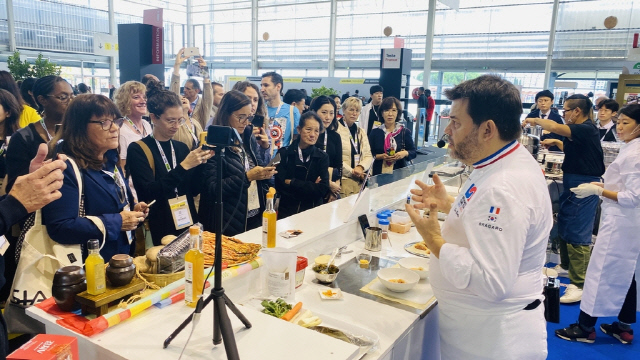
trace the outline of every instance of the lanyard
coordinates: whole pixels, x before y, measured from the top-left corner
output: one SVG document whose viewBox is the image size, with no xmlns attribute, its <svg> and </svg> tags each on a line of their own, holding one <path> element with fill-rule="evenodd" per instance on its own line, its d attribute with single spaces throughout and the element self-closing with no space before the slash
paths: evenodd
<svg viewBox="0 0 640 360">
<path fill-rule="evenodd" d="M 199 143 L 199 141 L 195 134 L 195 126 L 192 122 L 191 127 L 186 124 L 186 122 L 182 125 L 185 126 L 192 137 L 195 145 L 194 148 L 198 147 Z M 192 126 L 193 128 L 193 129 L 191 128 Z"/>
<path fill-rule="evenodd" d="M 304 163 L 308 162 L 311 156 L 311 155 L 308 156 L 306 160 L 303 157 L 302 152 L 299 146 L 298 148 L 298 153 L 300 161 L 304 164 Z"/>
<path fill-rule="evenodd" d="M 125 117 L 125 118 L 129 124 L 139 135 L 144 136 L 146 135 L 146 131 L 144 127 L 143 125 L 143 131 L 141 132 L 139 128 L 135 125 L 131 119 L 127 117 Z"/>
<path fill-rule="evenodd" d="M 272 120 L 276 118 L 278 115 L 280 111 L 283 104 L 282 100 L 276 111 L 274 115 L 274 116 L 271 117 Z"/>
<path fill-rule="evenodd" d="M 160 141 L 153 139 L 155 140 L 160 153 L 166 168 L 168 172 L 172 170 L 171 166 L 170 166 L 164 151 L 161 146 L 159 142 Z M 171 148 L 172 156 L 172 160 L 173 168 L 176 168 L 177 164 L 176 163 L 176 159 L 175 152 L 172 141 L 170 140 L 169 140 Z M 178 193 L 177 186 L 174 190 L 176 194 L 176 198 L 178 197 Z"/>
<path fill-rule="evenodd" d="M 327 131 L 329 130 L 325 130 L 324 135 L 324 145 L 323 150 L 326 154 L 327 150 L 327 141 L 328 135 Z"/>
<path fill-rule="evenodd" d="M 349 128 L 350 127 L 347 127 L 345 122 L 343 122 L 343 124 L 347 129 L 349 133 L 349 136 L 351 143 L 353 146 L 356 153 L 356 155 L 358 155 L 360 151 L 359 150 L 359 145 L 358 139 L 357 135 L 355 141 L 353 137 Z M 358 131 L 356 128 L 356 135 Z"/>
<path fill-rule="evenodd" d="M 0 156 L 4 154 L 4 153 L 8 147 L 7 140 L 5 139 L 2 145 L 1 147 L 0 145 Z"/>
<path fill-rule="evenodd" d="M 372 105 L 372 109 L 374 113 L 376 116 L 376 120 L 380 121 L 379 115 L 377 113 L 375 109 L 375 105 Z"/>
<path fill-rule="evenodd" d="M 45 124 L 44 118 L 41 118 L 40 121 L 41 125 L 44 129 L 48 137 L 49 142 L 52 138 L 52 137 L 47 128 Z"/>
<path fill-rule="evenodd" d="M 114 181 L 116 185 L 120 190 L 118 191 L 122 191 L 124 195 L 124 202 L 125 204 L 129 204 L 129 201 L 124 180 L 118 169 L 117 165 L 114 166 L 114 171 L 112 172 L 103 169 L 102 172 L 113 178 Z M 123 199 L 121 198 L 120 198 L 121 202 Z"/>
</svg>

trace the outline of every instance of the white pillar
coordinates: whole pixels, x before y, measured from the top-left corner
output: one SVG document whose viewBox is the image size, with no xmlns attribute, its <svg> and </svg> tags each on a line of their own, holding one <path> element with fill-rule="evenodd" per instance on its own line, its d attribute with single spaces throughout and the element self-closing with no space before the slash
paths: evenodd
<svg viewBox="0 0 640 360">
<path fill-rule="evenodd" d="M 328 76 L 333 78 L 335 71 L 335 57 L 336 37 L 337 35 L 336 30 L 337 8 L 337 0 L 332 0 L 331 3 L 330 28 L 330 37 L 328 67 Z"/>
<path fill-rule="evenodd" d="M 192 10 L 192 0 L 186 0 L 186 17 L 187 39 L 187 47 L 193 47 L 194 45 L 193 31 Z"/>
<path fill-rule="evenodd" d="M 109 28 L 109 35 L 116 35 L 115 11 L 114 8 L 114 0 L 108 0 L 108 6 Z M 117 62 L 116 56 L 110 56 L 110 84 L 115 86 L 119 83 L 116 75 L 117 72 L 116 67 L 116 60 Z"/>
<path fill-rule="evenodd" d="M 559 4 L 559 0 L 555 0 L 554 2 L 551 23 L 549 40 L 548 47 L 546 62 L 545 66 L 544 89 L 550 89 L 550 84 L 549 84 L 551 69 L 554 46 L 557 21 Z"/>
<path fill-rule="evenodd" d="M 426 90 L 429 86 L 431 69 L 431 64 L 433 52 L 434 26 L 435 26 L 436 0 L 429 0 L 429 2 L 427 28 L 424 65 L 423 86 Z"/>
<path fill-rule="evenodd" d="M 251 37 L 251 72 L 252 76 L 258 76 L 258 0 L 252 0 L 252 11 L 251 26 L 252 30 Z"/>
<path fill-rule="evenodd" d="M 8 25 L 9 50 L 12 54 L 16 51 L 15 28 L 15 22 L 14 15 L 13 0 L 6 0 L 7 21 Z"/>
</svg>

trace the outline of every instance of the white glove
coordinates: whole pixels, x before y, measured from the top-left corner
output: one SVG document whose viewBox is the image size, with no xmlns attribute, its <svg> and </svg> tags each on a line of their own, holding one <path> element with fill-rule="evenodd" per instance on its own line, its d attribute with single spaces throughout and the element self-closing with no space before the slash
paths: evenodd
<svg viewBox="0 0 640 360">
<path fill-rule="evenodd" d="M 577 187 L 569 189 L 574 193 L 575 193 L 577 198 L 586 198 L 586 197 L 594 195 L 601 196 L 604 190 L 602 187 L 593 184 L 587 183 L 585 183 L 580 185 Z"/>
</svg>

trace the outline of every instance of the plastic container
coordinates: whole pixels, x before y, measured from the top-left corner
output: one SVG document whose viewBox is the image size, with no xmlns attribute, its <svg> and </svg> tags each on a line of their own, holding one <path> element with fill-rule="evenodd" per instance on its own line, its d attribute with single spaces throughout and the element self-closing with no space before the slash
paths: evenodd
<svg viewBox="0 0 640 360">
<path fill-rule="evenodd" d="M 391 216 L 391 223 L 404 224 L 412 222 L 407 212 L 403 211 L 395 211 Z"/>
<path fill-rule="evenodd" d="M 388 219 L 389 215 L 385 212 L 381 212 L 376 215 L 376 218 L 377 222 L 376 226 L 379 226 L 380 222 L 380 220 Z"/>
<path fill-rule="evenodd" d="M 382 232 L 381 239 L 384 240 L 388 239 L 389 224 L 390 224 L 389 220 L 388 219 L 384 219 L 379 221 L 379 226 L 382 230 Z"/>
<path fill-rule="evenodd" d="M 295 284 L 295 288 L 297 288 L 301 286 L 304 280 L 305 272 L 305 270 L 308 265 L 308 259 L 304 257 L 298 256 L 297 259 L 296 267 Z"/>
</svg>

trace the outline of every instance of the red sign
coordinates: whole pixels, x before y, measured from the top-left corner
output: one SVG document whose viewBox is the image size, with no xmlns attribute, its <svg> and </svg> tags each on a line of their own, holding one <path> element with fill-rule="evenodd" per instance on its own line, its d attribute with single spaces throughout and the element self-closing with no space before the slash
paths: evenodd
<svg viewBox="0 0 640 360">
<path fill-rule="evenodd" d="M 161 27 L 152 26 L 152 64 L 163 64 L 163 28 Z"/>
<path fill-rule="evenodd" d="M 394 38 L 394 48 L 404 48 L 405 43 L 404 39 L 398 36 L 397 36 L 395 37 Z"/>
<path fill-rule="evenodd" d="M 143 23 L 145 24 L 154 26 L 159 27 L 163 27 L 163 9 L 159 8 L 161 9 L 148 9 L 143 11 Z"/>
</svg>

